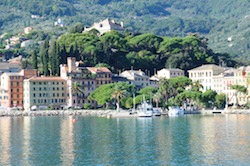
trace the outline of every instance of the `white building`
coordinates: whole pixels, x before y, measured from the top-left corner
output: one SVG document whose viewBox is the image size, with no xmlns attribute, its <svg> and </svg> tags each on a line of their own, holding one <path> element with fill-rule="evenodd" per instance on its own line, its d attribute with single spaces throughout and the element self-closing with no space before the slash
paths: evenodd
<svg viewBox="0 0 250 166">
<path fill-rule="evenodd" d="M 112 30 L 119 31 L 117 32 L 123 33 L 124 31 L 123 22 L 119 23 L 118 23 L 113 20 L 107 18 L 107 19 L 104 20 L 100 22 L 96 23 L 95 23 L 89 28 L 86 27 L 84 31 L 89 31 L 93 29 L 95 29 L 99 31 L 101 35 L 107 32 L 110 32 Z"/>
<path fill-rule="evenodd" d="M 214 89 L 213 85 L 213 77 L 222 73 L 226 70 L 226 68 L 212 64 L 207 64 L 209 65 L 203 65 L 193 69 L 189 70 L 188 71 L 190 80 L 191 78 L 193 82 L 197 82 L 198 81 L 203 87 L 203 91 L 205 91 L 211 89 L 213 90 Z"/>
<path fill-rule="evenodd" d="M 150 77 L 146 75 L 143 71 L 139 70 L 127 70 L 123 72 L 119 75 L 119 76 L 123 77 L 129 80 L 129 83 L 136 86 L 137 87 L 141 89 L 142 88 L 144 88 L 148 86 L 151 86 L 150 81 Z"/>
<path fill-rule="evenodd" d="M 156 72 L 158 73 L 151 77 L 151 78 L 159 81 L 160 79 L 164 78 L 168 79 L 173 78 L 180 76 L 184 76 L 184 70 L 183 70 L 176 68 L 167 68 L 169 69 L 164 68 L 162 69 Z"/>
</svg>

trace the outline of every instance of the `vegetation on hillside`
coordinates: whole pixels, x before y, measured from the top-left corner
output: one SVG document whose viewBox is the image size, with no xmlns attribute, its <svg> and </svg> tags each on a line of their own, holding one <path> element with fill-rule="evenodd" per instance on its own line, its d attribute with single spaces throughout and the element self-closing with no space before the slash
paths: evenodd
<svg viewBox="0 0 250 166">
<path fill-rule="evenodd" d="M 246 59 L 249 59 L 250 48 L 249 43 L 250 34 L 249 24 L 250 14 L 249 12 L 250 4 L 248 0 L 219 0 L 200 1 L 190 0 L 185 1 L 177 0 L 167 0 L 163 1 L 155 0 L 93 0 L 46 0 L 42 1 L 32 0 L 9 0 L 0 2 L 0 32 L 4 32 L 13 33 L 18 32 L 26 26 L 33 26 L 36 30 L 60 32 L 61 31 L 66 32 L 65 28 L 59 29 L 53 26 L 54 22 L 58 18 L 62 18 L 67 26 L 71 26 L 79 22 L 88 26 L 95 22 L 106 18 L 110 18 L 124 22 L 125 27 L 133 32 L 146 33 L 151 33 L 162 36 L 176 36 L 183 37 L 190 33 L 198 33 L 205 36 L 209 39 L 208 43 L 215 52 L 226 52 L 240 60 L 242 56 Z M 31 18 L 31 15 L 38 15 L 40 18 Z"/>
<path fill-rule="evenodd" d="M 137 69 L 141 69 L 148 74 L 153 74 L 155 70 L 161 69 L 165 67 L 179 68 L 186 71 L 195 67 L 202 65 L 202 64 L 213 63 L 220 65 L 233 66 L 236 64 L 227 54 L 221 54 L 215 53 L 207 47 L 206 39 L 195 35 L 187 36 L 182 38 L 178 37 L 173 38 L 167 37 L 163 37 L 152 34 L 142 34 L 138 35 L 128 34 L 123 35 L 115 31 L 112 31 L 99 36 L 90 32 L 82 33 L 68 33 L 63 35 L 56 41 L 46 39 L 44 43 L 41 45 L 39 53 L 40 71 L 45 75 L 59 75 L 59 69 L 58 71 L 59 64 L 66 64 L 67 57 L 76 57 L 77 61 L 82 61 L 84 66 L 94 66 L 97 64 L 105 64 L 111 67 L 111 70 L 116 73 L 123 70 L 132 68 Z"/>
</svg>

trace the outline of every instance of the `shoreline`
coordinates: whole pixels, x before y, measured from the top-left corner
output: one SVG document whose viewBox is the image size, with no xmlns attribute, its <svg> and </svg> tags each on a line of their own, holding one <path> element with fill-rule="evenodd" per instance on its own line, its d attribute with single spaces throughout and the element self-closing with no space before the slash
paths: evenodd
<svg viewBox="0 0 250 166">
<path fill-rule="evenodd" d="M 125 110 L 122 110 L 118 112 L 115 110 L 50 110 L 30 111 L 8 111 L 0 110 L 0 117 L 12 117 L 39 116 L 86 116 L 105 117 L 109 118 L 130 117 L 137 117 L 137 114 L 130 114 L 130 112 Z M 235 114 L 250 114 L 250 109 L 231 109 L 229 110 L 216 110 L 216 112 L 213 111 L 215 110 L 197 111 L 192 111 L 184 113 L 186 115 L 194 114 L 209 115 L 216 115 Z M 163 116 L 167 115 L 167 112 L 165 112 L 161 115 Z"/>
<path fill-rule="evenodd" d="M 107 116 L 113 112 L 112 110 L 49 110 L 31 111 L 5 111 L 1 110 L 0 113 L 0 117 L 17 116 L 23 117 L 26 116 L 73 116 L 77 115 L 82 116 L 98 116 L 103 117 Z"/>
</svg>

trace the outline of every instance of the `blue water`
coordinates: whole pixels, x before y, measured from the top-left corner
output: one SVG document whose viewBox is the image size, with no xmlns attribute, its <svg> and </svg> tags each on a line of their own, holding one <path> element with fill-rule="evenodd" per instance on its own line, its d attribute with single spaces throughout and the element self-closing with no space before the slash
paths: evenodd
<svg viewBox="0 0 250 166">
<path fill-rule="evenodd" d="M 73 123 L 73 117 L 0 117 L 0 165 L 106 165 L 190 165 L 250 165 L 250 115 L 217 115 L 213 116 L 189 115 L 187 116 L 171 118 L 166 117 L 154 118 L 116 118 L 78 117 L 76 123 Z"/>
</svg>

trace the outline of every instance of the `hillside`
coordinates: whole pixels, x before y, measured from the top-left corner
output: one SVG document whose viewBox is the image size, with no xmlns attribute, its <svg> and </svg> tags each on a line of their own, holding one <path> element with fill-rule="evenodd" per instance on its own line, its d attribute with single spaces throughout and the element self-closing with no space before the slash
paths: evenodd
<svg viewBox="0 0 250 166">
<path fill-rule="evenodd" d="M 235 57 L 244 57 L 244 59 L 250 59 L 249 53 L 250 53 L 250 4 L 249 0 L 205 0 L 201 1 L 193 0 L 187 0 L 185 1 L 179 0 L 105 0 L 45 0 L 41 1 L 33 0 L 9 0 L 0 3 L 0 33 L 8 32 L 9 33 L 16 33 L 22 31 L 25 26 L 31 26 L 37 29 L 47 31 L 53 31 L 58 32 L 59 30 L 53 26 L 54 22 L 59 18 L 63 19 L 66 25 L 71 26 L 80 21 L 85 25 L 90 25 L 94 22 L 107 18 L 112 18 L 118 21 L 124 22 L 125 27 L 133 32 L 144 33 L 149 32 L 163 36 L 186 36 L 187 33 L 198 33 L 203 36 L 206 36 L 209 40 L 209 46 L 216 52 L 226 52 Z M 40 18 L 31 18 L 31 15 L 36 15 Z M 60 31 L 64 32 L 68 29 L 61 28 Z"/>
</svg>

